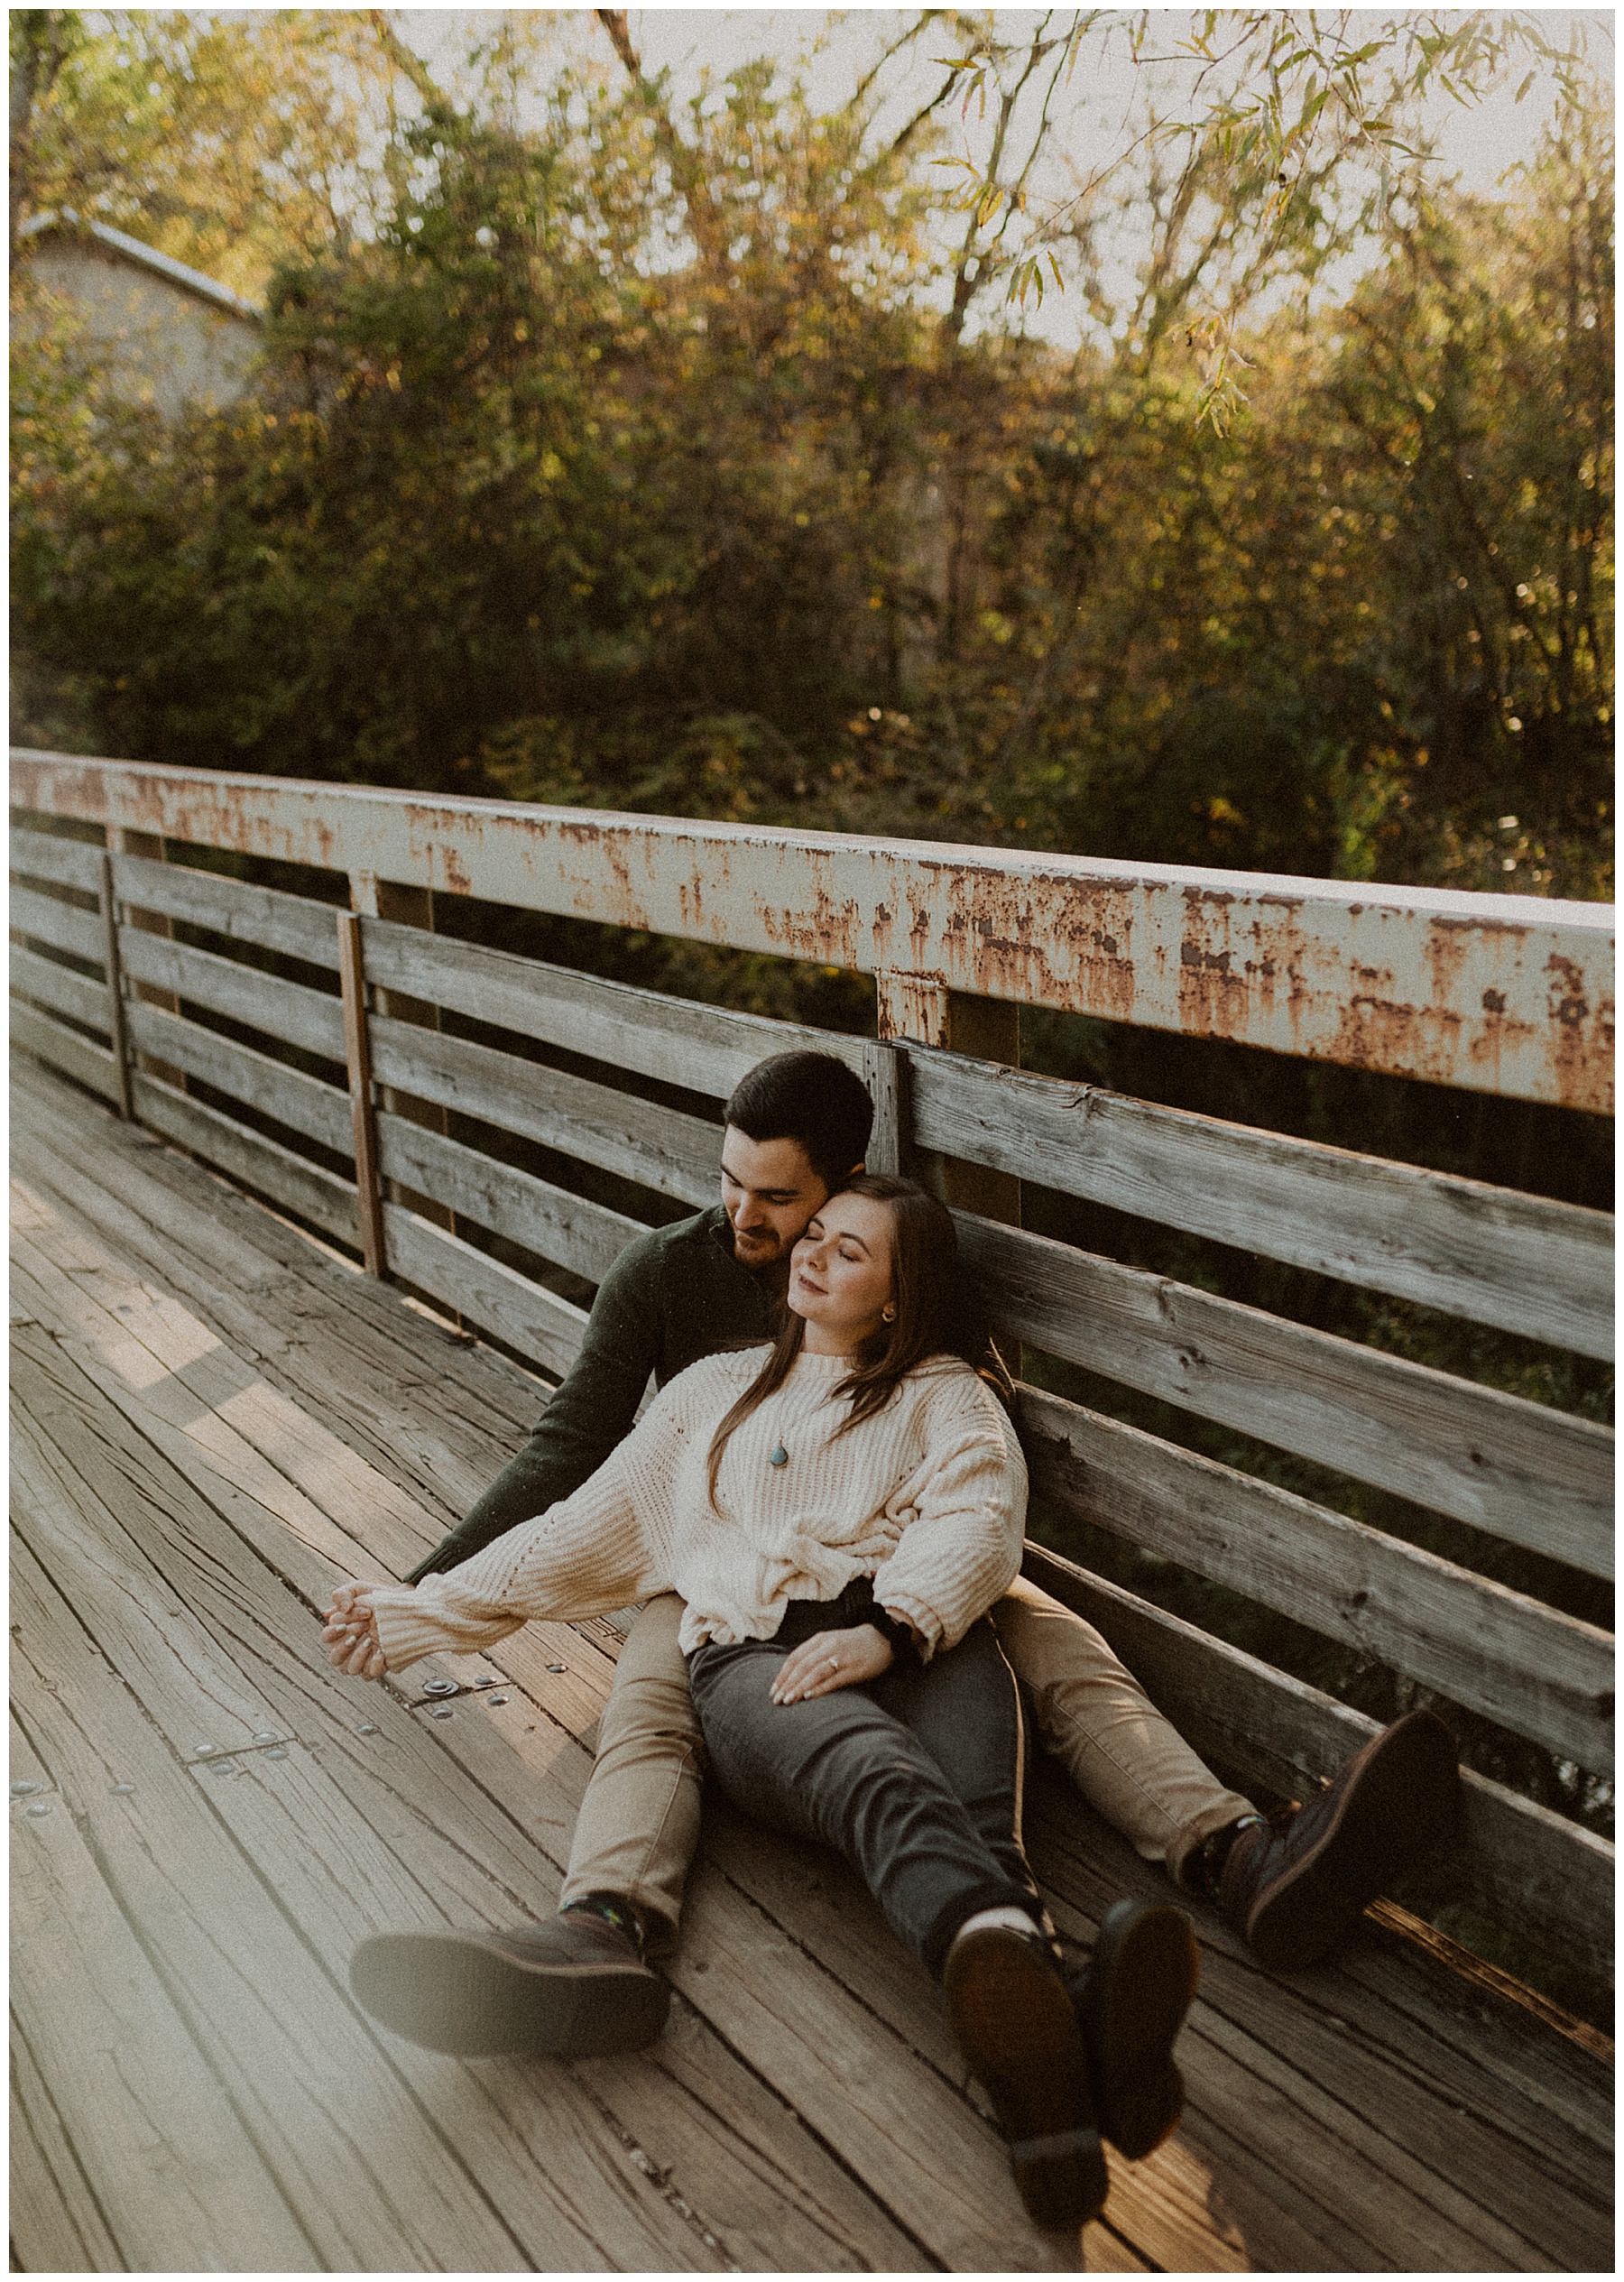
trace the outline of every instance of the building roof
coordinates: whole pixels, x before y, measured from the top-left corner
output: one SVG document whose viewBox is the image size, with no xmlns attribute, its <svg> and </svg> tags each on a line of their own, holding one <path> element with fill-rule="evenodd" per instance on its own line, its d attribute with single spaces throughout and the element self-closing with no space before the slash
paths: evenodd
<svg viewBox="0 0 1624 2282">
<path fill-rule="evenodd" d="M 66 208 L 44 211 L 23 224 L 18 233 L 20 240 L 38 236 L 51 229 L 63 228 L 91 237 L 112 251 L 231 314 L 258 324 L 263 321 L 263 310 L 211 278 L 116 228 Z"/>
</svg>

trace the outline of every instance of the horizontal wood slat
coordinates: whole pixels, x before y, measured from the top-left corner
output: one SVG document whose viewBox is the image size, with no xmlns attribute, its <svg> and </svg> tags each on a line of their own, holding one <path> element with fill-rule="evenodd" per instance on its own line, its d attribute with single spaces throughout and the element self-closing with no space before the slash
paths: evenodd
<svg viewBox="0 0 1624 2282">
<path fill-rule="evenodd" d="M 98 890 L 101 847 L 96 845 L 14 827 L 10 832 L 9 862 L 11 869 L 30 877 L 96 893 Z"/>
<path fill-rule="evenodd" d="M 101 966 L 104 949 L 99 915 L 30 888 L 14 883 L 9 890 L 8 924 L 32 939 Z"/>
<path fill-rule="evenodd" d="M 118 1078 L 112 1052 L 14 998 L 10 1002 L 10 1036 L 13 1046 L 23 1049 L 115 1104 L 121 1098 Z"/>
<path fill-rule="evenodd" d="M 227 937 L 279 951 L 337 973 L 336 906 L 189 866 L 119 854 L 113 858 L 115 892 L 120 901 L 134 909 L 163 914 Z"/>
<path fill-rule="evenodd" d="M 1035 1346 L 1151 1395 L 1595 1574 L 1611 1575 L 1611 1433 L 1586 1420 L 1500 1393 L 1030 1233 L 958 1213 L 961 1251 L 1002 1328 Z"/>
<path fill-rule="evenodd" d="M 340 999 L 219 956 L 192 948 L 126 926 L 119 929 L 120 957 L 126 973 L 134 979 L 169 990 L 193 1003 L 250 1026 L 272 1038 L 343 1063 L 346 1056 Z"/>
<path fill-rule="evenodd" d="M 573 1366 L 586 1321 L 586 1312 L 401 1206 L 386 1201 L 383 1208 L 390 1273 L 421 1291 L 560 1379 Z"/>
<path fill-rule="evenodd" d="M 862 1076 L 862 1039 L 684 1001 L 369 917 L 363 929 L 368 980 L 569 1051 L 718 1097 L 726 1097 L 749 1068 L 768 1055 L 795 1048 L 813 1048 L 835 1055 Z"/>
<path fill-rule="evenodd" d="M 1352 1647 L 1581 1765 L 1606 1775 L 1613 1766 L 1614 1642 L 1610 1635 L 1355 1520 L 1032 1387 L 1022 1387 L 1020 1417 L 1034 1487 L 1070 1512 Z"/>
<path fill-rule="evenodd" d="M 1193 1746 L 1231 1777 L 1286 1797 L 1307 1797 L 1303 1778 L 1324 1779 L 1379 1730 L 1368 1717 L 1050 1552 L 1029 1543 L 1023 1566 L 1028 1579 L 1093 1623 Z M 1613 1847 L 1595 1834 L 1469 1770 L 1463 1777 L 1466 1834 L 1458 1868 L 1466 1893 L 1500 1922 L 1518 1928 L 1549 1953 L 1610 1983 L 1613 1975 Z"/>
<path fill-rule="evenodd" d="M 23 993 L 55 1012 L 107 1033 L 110 1010 L 105 983 L 88 977 L 19 946 L 10 946 L 9 971 L 12 990 Z"/>
<path fill-rule="evenodd" d="M 490 1158 L 393 1113 L 380 1112 L 377 1117 L 380 1173 L 551 1261 L 596 1283 L 627 1242 L 645 1232 L 644 1224 Z"/>
<path fill-rule="evenodd" d="M 126 1026 L 132 1045 L 342 1154 L 351 1155 L 353 1139 L 347 1094 L 208 1029 L 137 1001 L 126 1004 Z"/>
<path fill-rule="evenodd" d="M 516 1056 L 381 1015 L 369 1022 L 374 1079 L 425 1101 L 461 1112 L 696 1206 L 709 1205 L 716 1196 L 721 1129 L 691 1116 Z"/>
<path fill-rule="evenodd" d="M 936 1049 L 908 1046 L 915 1140 L 922 1145 L 1160 1223 L 1475 1320 L 1610 1360 L 1613 1353 L 1613 1215 L 984 1063 Z"/>
<path fill-rule="evenodd" d="M 218 1112 L 138 1071 L 132 1081 L 138 1120 L 250 1188 L 259 1192 L 346 1245 L 359 1246 L 355 1186 Z"/>
</svg>

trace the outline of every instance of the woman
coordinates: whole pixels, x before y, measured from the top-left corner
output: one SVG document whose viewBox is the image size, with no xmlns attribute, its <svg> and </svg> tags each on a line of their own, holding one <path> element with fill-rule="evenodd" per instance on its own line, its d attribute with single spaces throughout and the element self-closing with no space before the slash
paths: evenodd
<svg viewBox="0 0 1624 2282">
<path fill-rule="evenodd" d="M 687 1603 L 681 1636 L 714 1771 L 738 1805 L 776 1825 L 837 1845 L 864 1877 L 893 1928 L 942 1980 L 965 2058 L 993 2099 L 1029 2211 L 1043 2225 L 1074 2226 L 1098 2213 L 1107 2191 L 1094 2102 L 1125 2152 L 1144 2154 L 1176 2119 L 1179 2087 L 1167 2053 L 1194 1986 L 1194 1945 L 1181 1912 L 1123 1904 L 1108 1922 L 1081 2004 L 1092 2054 L 1020 1842 L 1022 1725 L 1015 1684 L 985 1614 L 1020 1566 L 1026 1469 L 1004 1403 L 961 1353 L 954 1224 L 945 1208 L 910 1183 L 862 1175 L 829 1200 L 793 1251 L 785 1324 L 773 1347 L 707 1357 L 671 1381 L 628 1438 L 577 1492 L 453 1571 L 411 1587 L 349 1586 L 337 1594 L 325 1636 L 340 1668 L 373 1678 L 438 1649 L 484 1649 L 531 1616 L 581 1617 L 671 1589 Z"/>
</svg>

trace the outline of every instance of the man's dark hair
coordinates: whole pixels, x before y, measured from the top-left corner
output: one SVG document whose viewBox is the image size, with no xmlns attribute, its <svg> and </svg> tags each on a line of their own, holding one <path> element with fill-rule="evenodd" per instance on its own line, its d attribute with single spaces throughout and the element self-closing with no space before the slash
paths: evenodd
<svg viewBox="0 0 1624 2282">
<path fill-rule="evenodd" d="M 864 1159 L 872 1122 L 872 1104 L 863 1083 L 836 1057 L 812 1050 L 795 1050 L 770 1056 L 749 1070 L 724 1105 L 724 1121 L 758 1143 L 786 1138 L 798 1142 L 815 1171 L 831 1191 L 840 1187 L 854 1167 Z"/>
</svg>

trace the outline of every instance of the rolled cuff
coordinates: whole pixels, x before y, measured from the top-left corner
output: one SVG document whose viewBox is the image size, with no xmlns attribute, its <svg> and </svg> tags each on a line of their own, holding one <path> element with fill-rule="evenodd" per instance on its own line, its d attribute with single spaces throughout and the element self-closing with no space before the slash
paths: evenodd
<svg viewBox="0 0 1624 2282">
<path fill-rule="evenodd" d="M 453 1612 L 438 1603 L 433 1591 L 439 1579 L 429 1579 L 422 1588 L 392 1587 L 376 1589 L 367 1597 L 387 1668 L 394 1673 L 429 1655 L 439 1652 L 475 1653 L 489 1648 L 521 1627 L 525 1618 L 510 1614 L 495 1618 L 483 1618 Z"/>
</svg>

